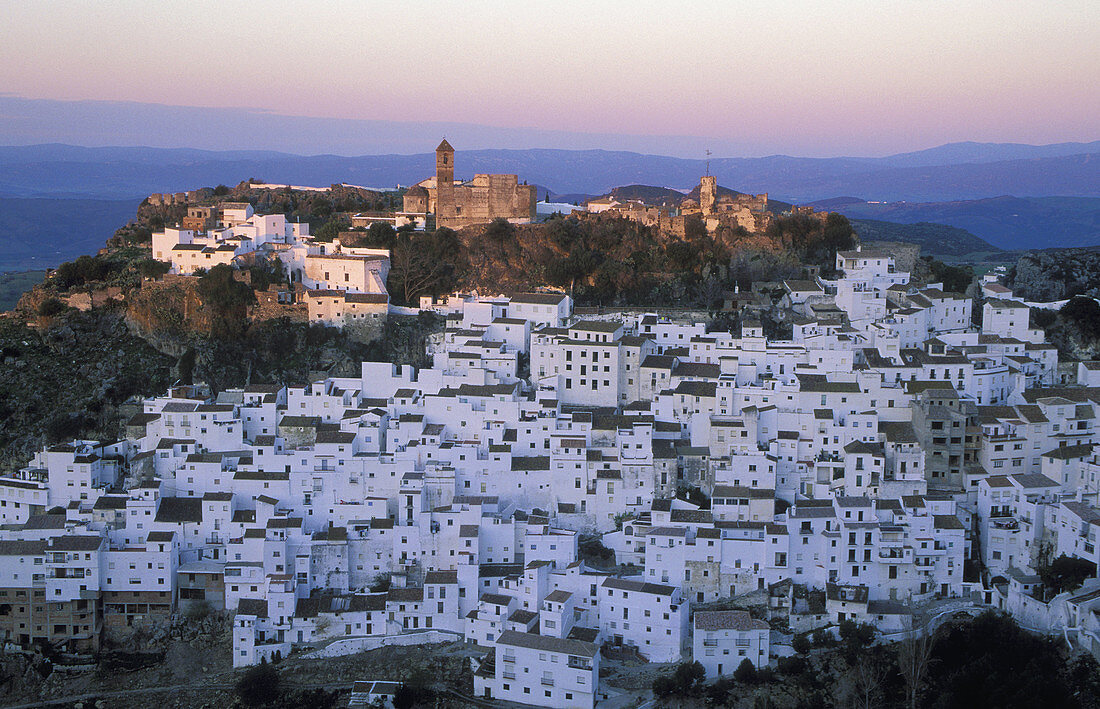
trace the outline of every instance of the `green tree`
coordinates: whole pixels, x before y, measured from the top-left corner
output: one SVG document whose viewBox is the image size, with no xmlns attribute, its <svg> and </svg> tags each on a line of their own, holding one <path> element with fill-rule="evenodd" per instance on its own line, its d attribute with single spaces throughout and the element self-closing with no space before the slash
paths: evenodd
<svg viewBox="0 0 1100 709">
<path fill-rule="evenodd" d="M 141 261 L 136 265 L 139 272 L 143 277 L 151 279 L 157 279 L 168 273 L 171 268 L 171 264 L 153 259 L 146 259 Z"/>
</svg>

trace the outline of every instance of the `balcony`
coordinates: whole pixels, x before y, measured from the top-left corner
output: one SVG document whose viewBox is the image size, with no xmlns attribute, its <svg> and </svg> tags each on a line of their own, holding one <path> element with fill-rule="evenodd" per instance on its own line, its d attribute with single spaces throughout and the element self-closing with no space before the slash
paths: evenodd
<svg viewBox="0 0 1100 709">
<path fill-rule="evenodd" d="M 878 555 L 880 559 L 887 560 L 912 561 L 912 548 L 903 546 L 892 546 L 890 547 L 883 547 L 879 549 Z"/>
<path fill-rule="evenodd" d="M 593 668 L 591 664 L 586 658 L 571 656 L 568 659 L 567 666 L 572 669 L 586 670 L 589 671 Z"/>
<path fill-rule="evenodd" d="M 502 658 L 504 663 L 515 663 L 516 659 L 515 656 L 510 655 L 506 655 Z"/>
<path fill-rule="evenodd" d="M 503 678 L 508 680 L 512 680 L 516 679 L 516 673 L 513 671 L 507 671 L 507 670 L 503 672 Z"/>
<path fill-rule="evenodd" d="M 717 639 L 704 639 L 703 644 L 704 647 L 717 647 L 718 643 Z"/>
<path fill-rule="evenodd" d="M 544 686 L 553 687 L 554 685 L 554 678 L 550 677 L 543 677 L 541 680 L 541 684 Z"/>
</svg>

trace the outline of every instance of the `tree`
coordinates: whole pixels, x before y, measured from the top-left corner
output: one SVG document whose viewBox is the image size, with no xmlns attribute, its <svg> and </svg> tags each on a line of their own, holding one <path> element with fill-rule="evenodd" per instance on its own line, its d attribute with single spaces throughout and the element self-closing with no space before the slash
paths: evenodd
<svg viewBox="0 0 1100 709">
<path fill-rule="evenodd" d="M 242 335 L 247 323 L 247 307 L 255 302 L 255 296 L 252 288 L 235 278 L 235 269 L 222 263 L 215 266 L 198 278 L 197 288 L 203 303 L 203 309 L 209 315 L 210 334 L 216 338 L 231 339 Z"/>
<path fill-rule="evenodd" d="M 860 623 L 850 620 L 846 620 L 840 623 L 839 630 L 842 642 L 849 653 L 854 654 L 874 641 L 875 631 L 874 626 L 868 623 Z"/>
<path fill-rule="evenodd" d="M 435 692 L 428 686 L 423 678 L 417 678 L 402 684 L 394 694 L 393 703 L 394 709 L 412 709 L 416 707 L 422 707 L 431 706 L 435 698 Z"/>
<path fill-rule="evenodd" d="M 279 673 L 273 666 L 267 663 L 266 659 L 262 658 L 260 664 L 249 668 L 238 680 L 236 684 L 236 692 L 242 703 L 248 707 L 259 707 L 274 702 L 280 696 L 279 685 Z"/>
<path fill-rule="evenodd" d="M 932 654 L 935 642 L 934 636 L 923 626 L 926 621 L 924 616 L 911 612 L 909 616 L 909 628 L 905 636 L 897 645 L 898 668 L 904 682 L 906 706 L 910 709 L 917 709 L 920 694 L 932 661 Z"/>
<path fill-rule="evenodd" d="M 812 645 L 807 634 L 803 633 L 794 636 L 792 640 L 792 648 L 798 653 L 802 655 L 808 654 L 812 648 Z"/>
<path fill-rule="evenodd" d="M 1006 709 L 1032 707 L 1075 707 L 1067 677 L 1065 657 L 1059 640 L 1032 634 L 1023 630 L 1008 616 L 989 610 L 971 621 L 944 625 L 937 631 L 927 685 L 936 689 L 921 705 L 935 709 L 954 707 L 995 707 Z"/>
<path fill-rule="evenodd" d="M 1100 339 L 1100 304 L 1093 298 L 1081 296 L 1073 296 L 1059 311 L 1063 319 L 1078 329 L 1085 338 L 1092 339 Z"/>
<path fill-rule="evenodd" d="M 515 241 L 516 237 L 516 227 L 506 219 L 498 217 L 493 220 L 486 228 L 484 238 L 491 243 L 495 244 L 502 249 L 507 245 Z"/>
<path fill-rule="evenodd" d="M 1100 664 L 1092 654 L 1083 653 L 1078 655 L 1069 668 L 1068 679 L 1071 691 L 1083 709 L 1100 709 Z"/>
<path fill-rule="evenodd" d="M 168 273 L 171 268 L 171 264 L 153 259 L 146 259 L 138 263 L 137 268 L 139 272 L 143 277 L 151 279 L 157 279 Z"/>
<path fill-rule="evenodd" d="M 1064 591 L 1072 591 L 1081 585 L 1086 579 L 1096 576 L 1096 565 L 1092 562 L 1075 557 L 1069 557 L 1064 554 L 1056 558 L 1048 565 L 1041 565 L 1038 571 L 1045 587 L 1055 595 Z"/>
<path fill-rule="evenodd" d="M 677 489 L 676 497 L 689 502 L 698 506 L 702 509 L 710 509 L 711 503 L 710 498 L 697 486 L 680 485 Z"/>
<path fill-rule="evenodd" d="M 738 666 L 733 675 L 734 678 L 738 683 L 749 684 L 755 683 L 757 679 L 757 669 L 753 663 L 747 657 Z"/>
<path fill-rule="evenodd" d="M 322 242 L 329 243 L 336 239 L 342 230 L 346 229 L 349 225 L 344 221 L 337 219 L 332 219 L 325 222 L 317 231 L 312 234 L 312 237 L 315 242 Z"/>
<path fill-rule="evenodd" d="M 865 655 L 850 664 L 847 671 L 838 678 L 835 694 L 839 704 L 864 709 L 874 709 L 882 706 L 883 692 L 883 683 L 886 678 L 886 670 L 882 663 L 872 656 Z"/>
<path fill-rule="evenodd" d="M 452 291 L 457 283 L 456 278 L 457 265 L 462 253 L 462 246 L 455 231 L 442 227 L 431 234 L 398 233 L 391 250 L 391 267 L 388 283 L 391 296 L 398 296 L 404 303 L 412 304 L 422 295 L 435 295 Z"/>
</svg>

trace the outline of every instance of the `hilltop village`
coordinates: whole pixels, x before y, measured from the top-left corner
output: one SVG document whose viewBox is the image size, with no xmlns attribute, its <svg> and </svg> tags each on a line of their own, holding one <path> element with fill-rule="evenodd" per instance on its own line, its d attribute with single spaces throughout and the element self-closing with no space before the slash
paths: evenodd
<svg viewBox="0 0 1100 709">
<path fill-rule="evenodd" d="M 233 666 L 242 667 L 302 653 L 347 654 L 388 644 L 462 639 L 479 650 L 473 689 L 479 697 L 554 707 L 591 707 L 617 693 L 600 678 L 604 654 L 628 652 L 653 663 L 697 660 L 711 679 L 791 654 L 791 636 L 852 621 L 870 624 L 885 642 L 923 631 L 946 614 L 1000 608 L 1031 629 L 1064 637 L 1076 648 L 1100 653 L 1100 583 L 1095 578 L 1100 460 L 1095 455 L 1100 363 L 1065 363 L 1028 319 L 1031 307 L 990 276 L 976 298 L 916 279 L 891 254 L 860 246 L 838 250 L 828 270 L 778 282 L 788 329 L 779 337 L 745 309 L 733 331 L 712 328 L 691 313 L 655 310 L 581 311 L 567 292 L 550 289 L 506 295 L 455 293 L 396 310 L 387 293 L 390 251 L 316 239 L 306 224 L 228 201 L 218 207 L 188 206 L 186 222 L 152 233 L 152 256 L 178 278 L 222 266 L 239 270 L 258 254 L 278 260 L 314 322 L 377 331 L 389 313 L 435 312 L 447 326 L 428 343 L 428 368 L 363 361 L 359 377 L 322 377 L 304 386 L 256 385 L 215 391 L 201 384 L 177 385 L 143 401 L 118 440 L 75 440 L 45 448 L 24 468 L 0 479 L 0 636 L 14 647 L 44 642 L 76 652 L 95 651 L 104 637 L 201 608 L 231 617 Z M 535 220 L 535 193 L 514 176 L 480 175 L 467 184 L 453 181 L 454 152 L 445 141 L 437 151 L 436 176 L 406 191 L 401 211 L 356 215 L 363 227 L 382 219 L 394 227 Z M 670 211 L 595 200 L 587 213 L 614 211 L 676 231 L 695 213 L 713 233 L 725 226 L 758 233 L 770 225 L 767 196 L 718 197 L 715 178 L 703 176 L 698 195 Z M 1082 588 L 1050 589 L 1042 574 L 1062 557 L 1092 565 Z"/>
</svg>

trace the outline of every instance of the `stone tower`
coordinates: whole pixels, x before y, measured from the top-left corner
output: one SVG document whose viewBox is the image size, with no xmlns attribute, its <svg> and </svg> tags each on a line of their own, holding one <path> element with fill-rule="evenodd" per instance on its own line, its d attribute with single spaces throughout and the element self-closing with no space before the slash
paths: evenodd
<svg viewBox="0 0 1100 709">
<path fill-rule="evenodd" d="M 436 149 L 436 200 L 435 211 L 437 218 L 452 218 L 456 215 L 454 184 L 454 148 L 444 139 Z"/>
<path fill-rule="evenodd" d="M 700 187 L 700 197 L 699 202 L 702 215 L 710 215 L 715 213 L 715 206 L 717 194 L 716 176 L 711 175 L 701 176 Z"/>
</svg>

